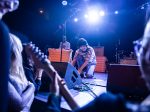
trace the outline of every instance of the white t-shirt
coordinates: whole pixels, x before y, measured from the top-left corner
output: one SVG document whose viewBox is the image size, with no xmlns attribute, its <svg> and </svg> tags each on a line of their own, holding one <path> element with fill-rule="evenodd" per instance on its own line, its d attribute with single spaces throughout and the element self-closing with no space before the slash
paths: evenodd
<svg viewBox="0 0 150 112">
<path fill-rule="evenodd" d="M 62 48 L 68 50 L 70 49 L 70 43 L 67 41 L 63 42 L 64 43 L 60 42 L 60 44 L 59 48 Z"/>
</svg>

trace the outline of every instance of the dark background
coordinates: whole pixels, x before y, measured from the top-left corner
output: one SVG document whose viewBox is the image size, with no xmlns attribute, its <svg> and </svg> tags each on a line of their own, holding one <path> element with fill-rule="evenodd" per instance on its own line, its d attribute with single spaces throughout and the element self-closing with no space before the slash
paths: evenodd
<svg viewBox="0 0 150 112">
<path fill-rule="evenodd" d="M 16 34 L 24 42 L 27 40 L 31 40 L 41 48 L 45 53 L 49 47 L 54 48 L 58 48 L 63 34 L 64 23 L 67 19 L 67 40 L 71 43 L 71 47 L 74 51 L 76 48 L 76 42 L 78 38 L 83 37 L 88 41 L 90 46 L 96 46 L 100 45 L 105 47 L 105 55 L 108 59 L 109 62 L 115 62 L 115 50 L 117 45 L 119 50 L 123 50 L 125 55 L 128 56 L 131 51 L 133 51 L 133 41 L 142 37 L 144 29 L 145 23 L 145 15 L 146 9 L 149 5 L 143 5 L 145 3 L 149 1 L 145 0 L 68 0 L 68 5 L 64 6 L 61 4 L 62 0 L 20 0 L 20 4 L 19 9 L 14 12 L 7 14 L 3 19 L 7 24 L 12 32 Z M 83 19 L 84 13 L 88 7 L 93 5 L 97 5 L 101 7 L 106 11 L 106 15 L 103 18 L 101 23 L 96 25 L 88 25 Z M 80 17 L 80 19 L 77 23 L 73 22 L 73 17 Z M 120 11 L 118 15 L 115 15 L 114 12 L 116 10 Z M 40 9 L 44 11 L 43 14 L 39 13 Z M 144 9 L 141 9 L 142 6 L 144 6 Z"/>
</svg>

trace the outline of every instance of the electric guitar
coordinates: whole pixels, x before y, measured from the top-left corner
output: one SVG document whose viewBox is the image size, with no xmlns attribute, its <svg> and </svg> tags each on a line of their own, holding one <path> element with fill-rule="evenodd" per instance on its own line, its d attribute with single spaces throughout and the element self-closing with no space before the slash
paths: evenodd
<svg viewBox="0 0 150 112">
<path fill-rule="evenodd" d="M 60 91 L 62 95 L 72 110 L 73 110 L 79 107 L 76 102 L 73 98 L 73 97 L 67 87 L 63 82 L 62 84 L 62 80 L 61 78 L 57 72 L 51 64 L 49 60 L 48 60 L 46 55 L 43 55 L 45 54 L 41 52 L 38 47 L 37 47 L 33 44 L 31 43 L 29 43 L 25 45 L 25 50 L 27 54 L 31 56 L 34 62 L 34 64 L 40 68 L 44 69 L 44 70 L 48 76 L 52 79 L 52 75 L 55 73 L 57 77 L 59 86 L 60 87 Z"/>
</svg>

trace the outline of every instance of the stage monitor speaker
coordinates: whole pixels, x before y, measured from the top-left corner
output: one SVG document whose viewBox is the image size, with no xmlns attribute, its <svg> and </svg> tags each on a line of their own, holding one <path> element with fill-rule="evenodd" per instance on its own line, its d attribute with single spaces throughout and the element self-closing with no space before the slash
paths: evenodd
<svg viewBox="0 0 150 112">
<path fill-rule="evenodd" d="M 110 64 L 108 70 L 107 88 L 107 91 L 109 91 L 113 93 L 123 93 L 128 99 L 133 100 L 139 100 L 139 101 L 143 99 L 147 96 L 149 92 L 144 81 L 141 76 L 141 71 L 140 73 L 139 65 L 128 65 L 114 64 Z"/>
<path fill-rule="evenodd" d="M 62 78 L 64 78 L 64 80 L 65 80 L 67 85 L 70 90 L 72 88 L 76 85 L 80 85 L 82 82 L 82 80 L 76 68 L 69 63 L 65 62 L 53 62 L 51 63 L 53 66 L 57 71 Z"/>
</svg>

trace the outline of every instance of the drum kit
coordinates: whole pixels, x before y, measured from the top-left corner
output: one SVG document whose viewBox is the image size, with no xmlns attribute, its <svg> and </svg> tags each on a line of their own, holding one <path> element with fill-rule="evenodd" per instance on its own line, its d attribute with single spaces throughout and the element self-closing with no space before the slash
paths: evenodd
<svg viewBox="0 0 150 112">
<path fill-rule="evenodd" d="M 137 64 L 136 57 L 135 53 L 133 52 L 128 53 L 127 51 L 123 50 L 119 50 L 115 52 L 117 53 L 115 55 L 116 59 L 116 63 L 121 64 Z"/>
<path fill-rule="evenodd" d="M 115 52 L 115 57 L 116 61 L 115 59 L 116 62 L 114 63 L 121 64 L 137 64 L 137 61 L 135 52 L 132 52 L 131 50 L 131 52 L 120 49 L 121 46 L 120 39 L 119 39 L 116 45 L 115 49 L 116 53 Z"/>
</svg>

